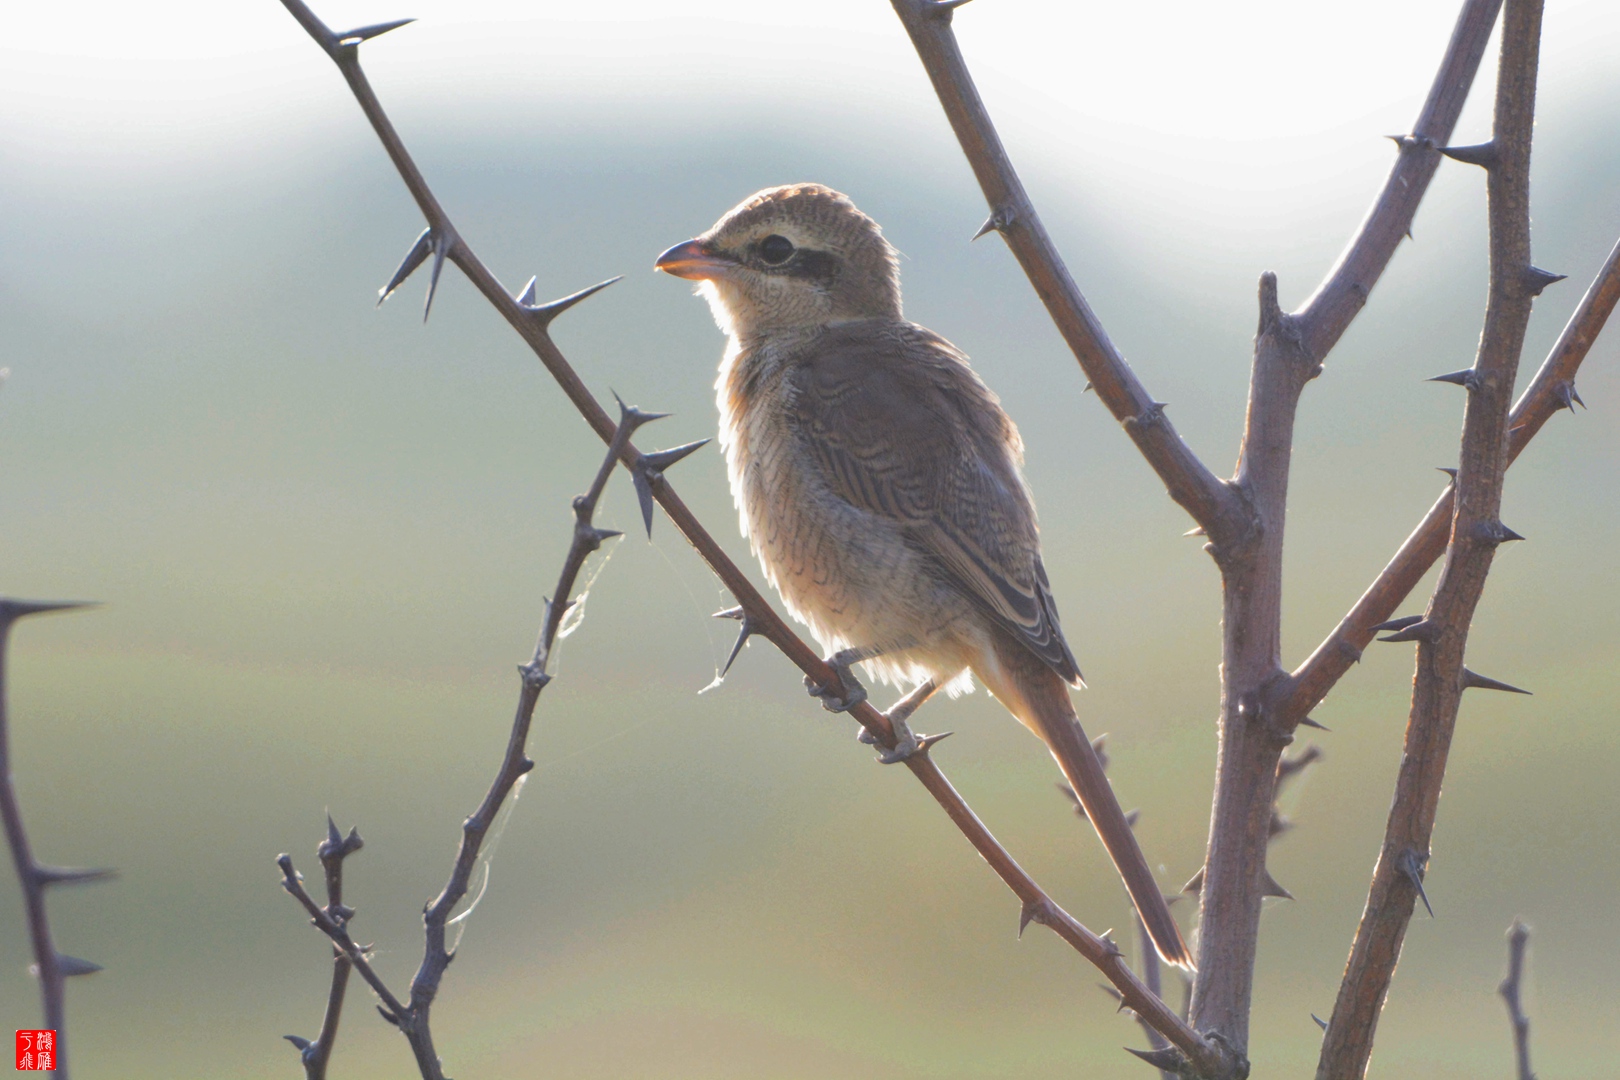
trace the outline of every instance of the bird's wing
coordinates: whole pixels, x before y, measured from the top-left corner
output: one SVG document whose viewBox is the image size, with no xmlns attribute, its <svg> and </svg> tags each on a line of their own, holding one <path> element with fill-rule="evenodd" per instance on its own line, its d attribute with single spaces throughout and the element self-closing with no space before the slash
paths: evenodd
<svg viewBox="0 0 1620 1080">
<path fill-rule="evenodd" d="M 1071 683 L 1081 676 L 1063 636 L 1040 555 L 1034 508 L 1019 471 L 1021 440 L 995 397 L 951 344 L 922 328 L 903 324 L 858 323 L 831 328 L 801 356 L 790 377 L 788 415 L 833 492 L 858 508 L 899 521 L 908 539 L 992 618 Z"/>
</svg>

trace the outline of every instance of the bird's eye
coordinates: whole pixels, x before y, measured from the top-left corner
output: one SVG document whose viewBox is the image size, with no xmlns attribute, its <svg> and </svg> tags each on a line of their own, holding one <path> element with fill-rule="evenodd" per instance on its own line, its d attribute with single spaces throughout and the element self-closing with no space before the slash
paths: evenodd
<svg viewBox="0 0 1620 1080">
<path fill-rule="evenodd" d="M 780 265 L 784 263 L 794 254 L 795 248 L 792 242 L 785 237 L 777 234 L 771 234 L 764 238 L 758 245 L 758 250 L 762 259 L 769 265 Z"/>
</svg>

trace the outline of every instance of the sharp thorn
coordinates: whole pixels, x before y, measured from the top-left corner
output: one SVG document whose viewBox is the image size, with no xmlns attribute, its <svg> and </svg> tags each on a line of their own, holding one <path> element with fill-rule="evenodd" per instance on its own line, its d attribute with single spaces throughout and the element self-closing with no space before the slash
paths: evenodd
<svg viewBox="0 0 1620 1080">
<path fill-rule="evenodd" d="M 540 323 L 542 327 L 548 327 L 557 317 L 590 297 L 623 279 L 623 275 L 618 275 L 569 295 L 542 305 L 534 305 L 532 282 L 528 294 L 528 302 L 520 301 L 529 315 Z"/>
<path fill-rule="evenodd" d="M 34 869 L 35 879 L 42 885 L 69 885 L 88 884 L 116 878 L 119 872 L 113 868 L 87 868 L 40 866 Z"/>
<path fill-rule="evenodd" d="M 717 613 L 717 617 L 735 617 L 740 623 L 739 634 L 719 674 L 722 679 L 727 675 L 743 648 L 755 631 L 753 624 L 740 606 L 725 612 Z M 734 610 L 737 614 L 733 616 L 730 612 Z"/>
<path fill-rule="evenodd" d="M 1311 1017 L 1324 1032 L 1328 1029 L 1328 1022 L 1322 1019 L 1312 1012 Z"/>
<path fill-rule="evenodd" d="M 1524 280 L 1526 288 L 1532 297 L 1537 296 L 1547 287 L 1558 282 L 1566 279 L 1567 275 L 1553 273 L 1530 265 L 1524 272 Z"/>
<path fill-rule="evenodd" d="M 1422 621 L 1425 616 L 1419 615 L 1394 618 L 1367 628 L 1368 632 L 1378 632 L 1397 631 L 1416 624 Z"/>
<path fill-rule="evenodd" d="M 1475 537 L 1486 544 L 1496 545 L 1507 542 L 1520 541 L 1525 539 L 1522 535 L 1507 527 L 1499 521 L 1480 522 L 1475 529 Z"/>
<path fill-rule="evenodd" d="M 1440 471 L 1448 476 L 1453 483 L 1456 481 L 1459 471 L 1457 468 L 1445 467 L 1436 467 L 1437 471 Z"/>
<path fill-rule="evenodd" d="M 1180 535 L 1186 537 L 1203 536 L 1207 534 L 1202 526 L 1196 526 Z"/>
<path fill-rule="evenodd" d="M 970 239 L 970 243 L 984 236 L 993 231 L 1005 231 L 1016 219 L 1016 213 L 1009 208 L 1003 207 L 995 207 L 985 221 Z"/>
<path fill-rule="evenodd" d="M 1471 390 L 1477 385 L 1477 376 L 1474 369 L 1470 368 L 1448 373 L 1428 379 L 1427 381 L 1446 383 L 1461 386 Z"/>
<path fill-rule="evenodd" d="M 1140 809 L 1134 809 L 1125 813 L 1125 819 L 1129 828 L 1133 829 L 1140 818 L 1141 813 Z"/>
<path fill-rule="evenodd" d="M 400 1018 L 379 1004 L 377 1010 L 384 1020 L 395 1027 L 400 1027 Z"/>
<path fill-rule="evenodd" d="M 1464 689 L 1480 689 L 1500 691 L 1530 696 L 1532 692 L 1523 689 L 1500 681 L 1483 676 L 1465 667 L 1462 670 L 1462 681 Z"/>
<path fill-rule="evenodd" d="M 300 1053 L 306 1052 L 312 1048 L 314 1044 L 309 1040 L 297 1035 L 284 1035 L 283 1038 L 293 1044 Z"/>
<path fill-rule="evenodd" d="M 430 275 L 429 287 L 424 305 L 423 318 L 424 325 L 428 320 L 445 259 L 451 247 L 449 236 L 435 236 L 433 247 L 433 263 Z"/>
<path fill-rule="evenodd" d="M 709 443 L 710 439 L 705 438 L 670 449 L 642 455 L 637 467 L 661 473 Z"/>
<path fill-rule="evenodd" d="M 1090 392 L 1094 391 L 1094 384 L 1088 380 L 1083 388 L 1083 393 Z"/>
<path fill-rule="evenodd" d="M 1427 856 L 1421 856 L 1409 849 L 1402 853 L 1398 861 L 1398 869 L 1407 880 L 1412 884 L 1423 903 L 1431 918 L 1434 918 L 1434 911 L 1426 895 L 1423 884 Z"/>
<path fill-rule="evenodd" d="M 56 960 L 58 969 L 64 977 L 74 977 L 88 975 L 104 970 L 103 966 L 87 960 L 58 952 Z"/>
<path fill-rule="evenodd" d="M 1424 618 L 1397 632 L 1380 637 L 1378 641 L 1386 643 L 1399 643 L 1417 641 L 1423 641 L 1432 643 L 1438 640 L 1440 632 L 1439 628 Z"/>
<path fill-rule="evenodd" d="M 536 276 L 531 276 L 524 288 L 514 297 L 514 301 L 521 307 L 533 307 L 535 299 L 535 288 L 537 280 Z"/>
<path fill-rule="evenodd" d="M 1098 983 L 1097 988 L 1113 999 L 1121 1008 L 1125 1008 L 1123 996 L 1115 987 L 1105 983 Z"/>
<path fill-rule="evenodd" d="M 1200 894 L 1202 889 L 1205 875 L 1205 871 L 1202 866 L 1185 885 L 1180 890 L 1183 894 L 1194 895 Z"/>
<path fill-rule="evenodd" d="M 934 745 L 953 735 L 955 731 L 946 731 L 941 733 L 920 735 L 916 737 L 918 744 L 917 752 L 926 752 Z"/>
<path fill-rule="evenodd" d="M 1310 716 L 1304 716 L 1297 722 L 1303 726 L 1322 731 L 1331 733 L 1331 729 L 1309 717 Z"/>
<path fill-rule="evenodd" d="M 1586 407 L 1576 391 L 1572 381 L 1561 381 L 1555 385 L 1553 393 L 1562 406 L 1574 412 L 1576 404 L 1580 404 L 1584 409 Z"/>
<path fill-rule="evenodd" d="M 670 413 L 650 413 L 633 406 L 626 405 L 616 392 L 612 394 L 619 407 L 621 415 L 620 426 L 629 425 L 627 434 L 632 433 L 644 424 L 670 416 Z"/>
<path fill-rule="evenodd" d="M 1178 1076 L 1183 1075 L 1189 1062 L 1179 1049 L 1172 1047 L 1157 1050 L 1147 1051 L 1126 1047 L 1126 1051 L 1159 1070 Z"/>
<path fill-rule="evenodd" d="M 1262 895 L 1289 900 L 1294 900 L 1293 896 L 1287 889 L 1276 882 L 1268 870 L 1265 874 L 1265 881 Z"/>
<path fill-rule="evenodd" d="M 645 471 L 639 468 L 633 471 L 632 477 L 633 485 L 640 507 L 648 539 L 651 540 L 654 509 L 654 501 L 650 482 Z"/>
<path fill-rule="evenodd" d="M 342 843 L 342 835 L 335 823 L 331 815 L 327 813 L 326 821 L 328 827 L 327 842 L 334 849 Z"/>
<path fill-rule="evenodd" d="M 376 37 L 416 21 L 416 18 L 405 18 L 387 22 L 369 25 L 334 35 L 338 46 L 356 46 L 362 42 Z"/>
<path fill-rule="evenodd" d="M 1498 160 L 1498 151 L 1493 141 L 1478 144 L 1440 148 L 1442 154 L 1454 160 L 1487 168 L 1494 166 Z"/>
<path fill-rule="evenodd" d="M 419 235 L 389 281 L 379 292 L 378 307 L 387 300 L 393 293 L 422 263 L 433 250 L 433 230 L 430 225 Z"/>
<path fill-rule="evenodd" d="M 1046 920 L 1045 902 L 1031 902 L 1024 904 L 1021 910 L 1018 934 L 1020 940 L 1029 923 L 1034 922 L 1044 925 Z"/>
</svg>

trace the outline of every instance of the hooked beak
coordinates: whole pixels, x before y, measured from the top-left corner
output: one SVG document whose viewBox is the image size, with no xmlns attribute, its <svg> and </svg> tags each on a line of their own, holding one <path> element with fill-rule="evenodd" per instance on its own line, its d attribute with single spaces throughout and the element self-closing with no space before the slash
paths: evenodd
<svg viewBox="0 0 1620 1080">
<path fill-rule="evenodd" d="M 694 239 L 673 246 L 661 254 L 655 262 L 655 268 L 678 277 L 697 280 L 709 280 L 722 276 L 735 265 L 734 261 L 709 250 L 701 240 Z"/>
</svg>

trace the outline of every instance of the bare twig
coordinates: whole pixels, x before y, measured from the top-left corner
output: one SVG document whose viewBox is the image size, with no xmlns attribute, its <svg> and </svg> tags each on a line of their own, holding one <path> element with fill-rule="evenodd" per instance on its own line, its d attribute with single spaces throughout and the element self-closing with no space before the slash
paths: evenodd
<svg viewBox="0 0 1620 1080">
<path fill-rule="evenodd" d="M 1521 987 L 1529 929 L 1516 918 L 1508 932 L 1509 952 L 1508 973 L 1497 989 L 1504 1000 L 1513 1030 L 1517 1080 L 1536 1080 L 1531 1066 L 1529 1051 L 1529 1018 L 1522 1010 Z"/>
<path fill-rule="evenodd" d="M 1360 230 L 1311 300 L 1295 315 L 1280 311 L 1274 275 L 1261 278 L 1261 314 L 1245 435 L 1235 480 L 1223 484 L 1192 456 L 1109 342 L 1046 235 L 974 87 L 950 27 L 956 3 L 938 0 L 892 0 L 993 212 L 985 228 L 1000 230 L 1101 397 L 1182 505 L 1200 524 L 1224 576 L 1222 739 L 1202 901 L 1198 977 L 1192 1009 L 1194 1027 L 1221 1032 L 1234 1047 L 1245 1046 L 1261 901 L 1270 880 L 1264 865 L 1278 759 L 1293 727 L 1265 705 L 1272 688 L 1288 678 L 1280 663 L 1281 560 L 1293 425 L 1300 393 L 1363 304 L 1411 223 L 1477 71 L 1501 0 L 1467 0 L 1413 134 L 1396 138 L 1400 156 Z M 1247 1067 L 1239 1055 L 1227 1063 L 1224 1075 L 1235 1075 Z"/>
<path fill-rule="evenodd" d="M 56 1031 L 54 1074 L 58 1080 L 68 1079 L 65 1007 L 65 979 L 101 970 L 99 965 L 56 951 L 46 908 L 46 891 L 49 886 L 102 881 L 114 875 L 113 870 L 52 867 L 36 862 L 23 822 L 13 779 L 6 695 L 6 664 L 10 633 L 16 621 L 30 615 L 69 610 L 85 606 L 78 603 L 49 603 L 0 599 L 0 816 L 23 894 L 27 921 L 35 962 L 33 970 L 39 980 L 44 1028 Z"/>
<path fill-rule="evenodd" d="M 1165 405 L 1153 399 L 1113 343 L 1076 285 L 1046 231 L 1013 166 L 973 82 L 951 27 L 955 4 L 936 0 L 891 0 L 894 8 L 908 33 L 989 205 L 990 214 L 980 234 L 993 230 L 1001 233 L 1103 404 L 1121 424 L 1165 484 L 1172 498 L 1186 510 L 1211 538 L 1231 542 L 1251 531 L 1253 513 L 1185 444 L 1164 412 Z"/>
<path fill-rule="evenodd" d="M 354 95 L 429 223 L 386 291 L 390 291 L 430 256 L 455 263 L 533 350 L 587 422 L 607 442 L 616 428 L 546 333 L 551 319 L 595 289 L 541 307 L 529 303 L 532 287 L 515 297 L 508 293 L 457 234 L 389 122 L 358 64 L 358 43 L 383 31 L 373 28 L 344 35 L 330 32 L 300 0 L 281 1 L 338 65 Z M 1202 1071 L 1210 1073 L 1223 1058 L 1217 1045 L 1204 1039 L 1139 981 L 1111 942 L 1097 936 L 1057 905 L 996 840 L 925 751 L 906 759 L 905 764 L 1022 904 L 1023 922 L 1041 922 L 1102 971 L 1126 1001 Z M 781 618 L 699 522 L 656 467 L 657 455 L 643 455 L 627 442 L 618 451 L 619 462 L 646 480 L 646 490 L 731 592 L 750 632 L 771 642 L 819 686 L 838 686 L 838 676 Z M 885 750 L 898 745 L 888 718 L 864 701 L 849 712 Z"/>
<path fill-rule="evenodd" d="M 352 965 L 343 951 L 334 944 L 334 959 L 328 999 L 319 1034 L 313 1042 L 294 1035 L 283 1036 L 300 1051 L 307 1080 L 325 1080 L 327 1066 L 334 1046 Z M 324 911 L 333 918 L 346 911 L 342 903 L 344 860 L 364 845 L 356 829 L 351 829 L 346 837 L 340 832 L 332 818 L 328 816 L 328 836 L 318 845 L 317 854 L 324 870 L 327 901 Z"/>
<path fill-rule="evenodd" d="M 1274 694 L 1270 708 L 1286 720 L 1306 716 L 1358 659 L 1377 633 L 1379 624 L 1386 622 L 1445 550 L 1454 512 L 1454 489 L 1448 486 L 1434 506 L 1338 626 Z M 1616 243 L 1537 373 L 1515 404 L 1508 421 L 1510 438 L 1509 461 L 1511 465 L 1552 415 L 1581 403 L 1575 388 L 1576 374 L 1620 298 L 1620 244 Z"/>
<path fill-rule="evenodd" d="M 341 894 L 341 858 L 362 846 L 357 832 L 342 840 L 329 818 L 329 835 L 319 851 L 326 869 L 329 903 L 325 909 L 317 907 L 304 889 L 288 855 L 279 856 L 284 887 L 308 909 L 316 925 L 333 940 L 342 961 L 353 965 L 384 1001 L 383 1016 L 407 1037 L 424 1080 L 444 1080 L 441 1065 L 434 1047 L 431 1028 L 431 1007 L 443 975 L 455 953 L 446 946 L 446 930 L 451 912 L 467 892 L 486 833 L 512 790 L 535 765 L 524 753 L 539 695 L 552 678 L 546 671 L 567 610 L 574 605 L 572 594 L 585 560 L 618 532 L 594 527 L 593 514 L 620 453 L 637 427 L 660 416 L 621 405 L 622 417 L 589 491 L 573 500 L 574 523 L 573 536 L 552 598 L 548 600 L 533 659 L 519 668 L 521 683 L 519 702 L 501 767 L 478 809 L 463 822 L 461 843 L 449 878 L 440 895 L 424 909 L 425 947 L 423 960 L 411 985 L 408 1003 L 402 1003 L 382 983 L 348 934 L 347 925 L 354 912 L 332 894 Z M 322 1071 L 331 1046 L 326 1029 L 335 1029 L 343 997 L 339 973 L 335 972 L 322 1038 L 315 1043 L 288 1036 L 301 1051 L 308 1077 L 312 1058 L 319 1052 Z"/>
<path fill-rule="evenodd" d="M 1510 443 L 1507 427 L 1510 398 L 1533 300 L 1551 276 L 1536 270 L 1530 260 L 1529 173 L 1542 7 L 1541 0 L 1506 0 L 1492 144 L 1487 173 L 1490 238 L 1490 289 L 1478 356 L 1469 377 L 1455 511 L 1445 567 L 1424 619 L 1389 636 L 1419 642 L 1412 705 L 1395 795 L 1368 898 L 1319 1059 L 1317 1080 L 1349 1080 L 1363 1075 L 1383 1003 L 1416 901 L 1424 896 L 1422 884 L 1454 726 L 1466 681 L 1463 661 L 1469 627 L 1498 544 L 1517 536 L 1502 526 L 1499 514 Z"/>
<path fill-rule="evenodd" d="M 1234 483 L 1256 516 L 1256 527 L 1236 545 L 1211 535 L 1210 551 L 1221 568 L 1223 589 L 1222 695 L 1216 779 L 1200 903 L 1198 969 L 1191 1014 L 1196 1029 L 1220 1031 L 1238 1047 L 1246 1047 L 1259 924 L 1265 895 L 1281 893 L 1266 866 L 1280 753 L 1292 738 L 1292 725 L 1265 705 L 1272 687 L 1287 678 L 1280 656 L 1283 552 L 1295 417 L 1304 386 L 1321 372 L 1323 360 L 1359 310 L 1408 229 L 1440 159 L 1437 148 L 1449 138 L 1483 54 L 1501 0 L 1469 0 L 1463 5 L 1443 60 L 1411 136 L 1398 138 L 1398 159 L 1356 236 L 1314 297 L 1295 315 L 1280 309 L 1275 275 L 1263 274 L 1246 421 Z"/>
</svg>

